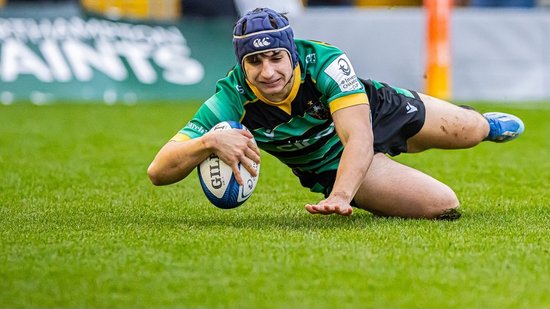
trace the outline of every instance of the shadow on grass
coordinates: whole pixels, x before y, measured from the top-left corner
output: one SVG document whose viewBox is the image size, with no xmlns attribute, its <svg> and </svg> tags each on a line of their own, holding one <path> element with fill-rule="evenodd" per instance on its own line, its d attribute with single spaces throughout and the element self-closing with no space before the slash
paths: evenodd
<svg viewBox="0 0 550 309">
<path fill-rule="evenodd" d="M 149 225 L 160 225 L 167 227 L 181 228 L 183 227 L 197 229 L 227 228 L 265 230 L 269 229 L 288 230 L 334 229 L 343 230 L 353 230 L 363 228 L 370 228 L 374 225 L 394 224 L 398 222 L 408 221 L 400 218 L 386 218 L 375 216 L 365 211 L 356 210 L 352 216 L 346 217 L 335 215 L 325 216 L 294 212 L 288 213 L 253 213 L 239 214 L 241 213 L 227 215 L 222 212 L 214 214 L 211 213 L 207 215 L 187 214 L 183 217 L 170 214 L 156 214 L 142 215 L 133 223 Z"/>
</svg>

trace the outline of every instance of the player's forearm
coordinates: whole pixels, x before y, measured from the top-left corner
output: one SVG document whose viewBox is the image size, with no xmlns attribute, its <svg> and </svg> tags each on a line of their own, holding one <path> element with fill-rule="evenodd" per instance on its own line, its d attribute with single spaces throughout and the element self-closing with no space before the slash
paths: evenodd
<svg viewBox="0 0 550 309">
<path fill-rule="evenodd" d="M 372 160 L 374 154 L 372 144 L 368 138 L 366 139 L 358 140 L 354 141 L 350 140 L 344 149 L 337 173 L 331 196 L 339 196 L 344 198 L 349 202 L 351 202 L 359 188 L 365 177 Z"/>
<path fill-rule="evenodd" d="M 205 144 L 204 137 L 182 142 L 169 142 L 163 146 L 147 170 L 151 182 L 156 185 L 165 185 L 177 182 L 188 176 L 197 165 L 208 157 L 212 152 L 210 148 Z"/>
</svg>

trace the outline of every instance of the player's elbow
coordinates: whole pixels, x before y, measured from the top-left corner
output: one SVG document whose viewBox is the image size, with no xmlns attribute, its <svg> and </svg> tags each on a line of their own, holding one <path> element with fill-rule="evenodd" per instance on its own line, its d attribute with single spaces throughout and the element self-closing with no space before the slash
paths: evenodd
<svg viewBox="0 0 550 309">
<path fill-rule="evenodd" d="M 163 175 L 162 170 L 158 168 L 154 161 L 153 163 L 152 163 L 148 166 L 147 173 L 148 177 L 153 185 L 158 186 L 164 185 L 167 183 L 165 182 L 162 176 Z"/>
<path fill-rule="evenodd" d="M 172 184 L 177 182 L 185 178 L 190 172 L 194 167 L 182 167 L 178 165 L 167 165 L 165 162 L 154 160 L 148 168 L 147 170 L 147 174 L 149 178 L 153 185 L 160 186 Z"/>
</svg>

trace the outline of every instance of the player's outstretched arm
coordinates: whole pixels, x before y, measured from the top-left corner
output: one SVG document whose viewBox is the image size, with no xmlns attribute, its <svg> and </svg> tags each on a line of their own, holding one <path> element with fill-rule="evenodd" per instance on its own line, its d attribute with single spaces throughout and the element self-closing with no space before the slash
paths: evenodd
<svg viewBox="0 0 550 309">
<path fill-rule="evenodd" d="M 373 155 L 373 136 L 370 121 L 370 109 L 368 104 L 363 104 L 340 109 L 332 114 L 338 135 L 344 145 L 344 149 L 337 173 L 333 189 L 328 198 L 316 204 L 310 204 L 306 205 L 306 210 L 313 214 L 332 214 L 349 215 L 353 212 L 350 204 L 359 187 L 365 178 L 368 169 L 372 161 Z"/>
<path fill-rule="evenodd" d="M 182 142 L 171 141 L 165 144 L 159 151 L 147 170 L 148 175 L 152 183 L 156 185 L 165 185 L 174 183 L 183 179 L 199 164 L 213 153 L 217 155 L 226 163 L 231 166 L 236 177 L 238 183 L 242 185 L 242 180 L 238 167 L 239 162 L 255 177 L 256 171 L 252 166 L 251 160 L 259 164 L 260 162 L 260 153 L 258 148 L 252 139 L 252 135 L 247 130 L 226 130 L 224 131 L 212 131 L 199 138 L 194 139 Z"/>
</svg>

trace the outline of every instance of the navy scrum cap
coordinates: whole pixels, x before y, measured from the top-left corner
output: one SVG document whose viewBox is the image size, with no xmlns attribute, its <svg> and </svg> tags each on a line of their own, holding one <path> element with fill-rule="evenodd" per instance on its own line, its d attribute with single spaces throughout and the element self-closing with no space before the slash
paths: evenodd
<svg viewBox="0 0 550 309">
<path fill-rule="evenodd" d="M 238 20 L 234 28 L 233 35 L 233 42 L 235 54 L 242 67 L 243 59 L 248 55 L 270 51 L 279 49 L 283 49 L 288 52 L 294 68 L 298 63 L 298 56 L 294 39 L 294 35 L 287 18 L 283 15 L 268 8 L 256 8 L 246 14 Z"/>
</svg>

